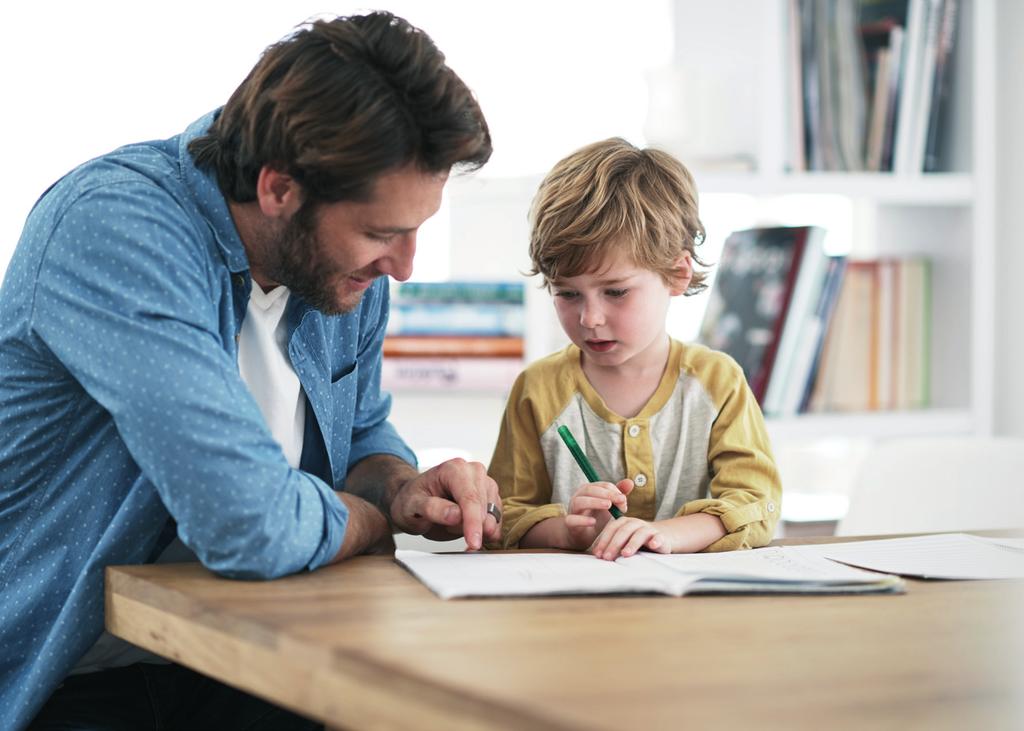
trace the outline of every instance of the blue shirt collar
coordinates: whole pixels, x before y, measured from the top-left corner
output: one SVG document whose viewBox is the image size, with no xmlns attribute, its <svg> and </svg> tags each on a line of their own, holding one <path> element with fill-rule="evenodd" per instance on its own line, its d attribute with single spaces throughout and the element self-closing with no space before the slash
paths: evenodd
<svg viewBox="0 0 1024 731">
<path fill-rule="evenodd" d="M 249 270 L 249 265 L 245 249 L 235 226 L 226 200 L 217 183 L 216 177 L 212 170 L 208 171 L 197 168 L 188 149 L 190 142 L 206 132 L 220 113 L 220 108 L 203 116 L 188 126 L 184 133 L 179 136 L 179 162 L 183 180 L 190 191 L 204 218 L 208 221 L 230 271 L 235 273 Z"/>
</svg>

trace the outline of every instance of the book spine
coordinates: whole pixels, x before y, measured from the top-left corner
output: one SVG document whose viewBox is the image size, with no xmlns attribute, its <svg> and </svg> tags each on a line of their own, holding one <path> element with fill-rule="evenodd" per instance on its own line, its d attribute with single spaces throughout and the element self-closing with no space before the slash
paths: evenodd
<svg viewBox="0 0 1024 731">
<path fill-rule="evenodd" d="M 804 383 L 804 389 L 795 410 L 799 412 L 809 411 L 815 384 L 822 365 L 827 339 L 827 335 L 831 329 L 846 266 L 846 257 L 838 256 L 831 259 L 825 285 L 819 305 L 818 318 L 818 339 L 813 349 L 813 360 Z"/>
<path fill-rule="evenodd" d="M 471 303 L 459 302 L 437 303 L 400 301 L 391 305 L 387 331 L 391 335 L 454 335 L 509 336 L 523 337 L 524 332 L 524 309 L 521 305 L 509 303 Z"/>
<path fill-rule="evenodd" d="M 477 357 L 507 357 L 522 358 L 524 353 L 524 342 L 522 337 L 502 336 L 487 337 L 467 336 L 437 336 L 389 335 L 384 338 L 383 347 L 384 357 L 422 356 Z"/>
<path fill-rule="evenodd" d="M 797 271 L 776 348 L 775 361 L 772 367 L 765 394 L 763 408 L 766 414 L 779 415 L 785 411 L 786 392 L 793 387 L 790 382 L 803 376 L 798 372 L 802 366 L 797 362 L 801 357 L 800 352 L 807 349 L 807 329 L 813 327 L 814 316 L 825 280 L 829 260 L 823 250 L 824 229 L 817 227 L 808 227 L 802 232 L 804 244 L 799 259 L 795 260 Z"/>
<path fill-rule="evenodd" d="M 893 153 L 899 101 L 902 88 L 901 80 L 903 67 L 904 30 L 902 26 L 894 26 L 890 34 L 888 81 L 888 86 L 883 136 L 881 142 L 882 146 L 879 170 L 884 171 L 892 171 L 894 162 Z"/>
<path fill-rule="evenodd" d="M 927 127 L 925 146 L 924 169 L 927 173 L 940 170 L 940 150 L 942 118 L 949 107 L 952 70 L 952 58 L 955 35 L 958 0 L 944 0 L 932 90 L 932 105 Z"/>
<path fill-rule="evenodd" d="M 914 106 L 914 116 L 910 136 L 910 148 L 907 166 L 907 170 L 912 173 L 924 172 L 925 150 L 928 123 L 931 117 L 933 104 L 933 92 L 941 22 L 941 0 L 925 0 L 926 16 L 924 38 L 920 53 L 919 83 L 917 89 L 918 98 Z"/>
<path fill-rule="evenodd" d="M 921 56 L 926 28 L 927 0 L 909 0 L 900 89 L 900 95 L 896 123 L 893 154 L 893 172 L 904 174 L 914 172 L 910 166 L 912 162 L 912 131 L 916 117 L 919 98 L 921 63 Z"/>
<path fill-rule="evenodd" d="M 431 282 L 409 281 L 396 285 L 394 293 L 394 302 L 467 302 L 478 303 L 489 302 L 522 305 L 524 301 L 524 286 L 520 282 L 454 281 Z"/>
<path fill-rule="evenodd" d="M 382 363 L 382 388 L 391 391 L 414 390 L 444 390 L 485 391 L 508 390 L 524 366 L 521 358 L 480 357 L 476 358 L 411 357 L 401 358 L 385 358 Z"/>
<path fill-rule="evenodd" d="M 750 384 L 752 392 L 759 404 L 763 404 L 774 365 L 779 343 L 798 274 L 799 268 L 798 264 L 802 259 L 807 239 L 807 229 L 795 232 L 796 238 L 792 255 L 792 264 L 787 271 L 783 291 L 781 310 L 775 321 L 771 337 L 766 349 L 761 367 L 751 380 Z"/>
</svg>

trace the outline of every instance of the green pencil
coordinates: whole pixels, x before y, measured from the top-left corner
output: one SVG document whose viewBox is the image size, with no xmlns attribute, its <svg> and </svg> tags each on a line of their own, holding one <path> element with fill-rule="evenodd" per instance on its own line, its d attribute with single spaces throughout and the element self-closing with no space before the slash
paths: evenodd
<svg viewBox="0 0 1024 731">
<path fill-rule="evenodd" d="M 586 477 L 591 482 L 597 482 L 601 481 L 588 459 L 581 449 L 567 426 L 563 425 L 558 428 L 558 433 L 570 451 Z M 608 509 L 614 519 L 622 516 L 622 512 L 614 504 Z"/>
</svg>

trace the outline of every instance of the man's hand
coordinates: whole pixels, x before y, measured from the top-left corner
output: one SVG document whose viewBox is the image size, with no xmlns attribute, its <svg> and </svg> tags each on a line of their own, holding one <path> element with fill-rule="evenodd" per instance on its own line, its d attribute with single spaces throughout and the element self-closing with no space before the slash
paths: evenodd
<svg viewBox="0 0 1024 731">
<path fill-rule="evenodd" d="M 457 458 L 442 463 L 402 484 L 390 500 L 390 515 L 395 527 L 412 534 L 421 534 L 434 540 L 447 540 L 463 535 L 470 550 L 479 550 L 485 540 L 496 540 L 500 538 L 500 523 L 487 510 L 488 504 L 501 505 L 497 484 L 486 473 L 485 467 L 480 463 Z"/>
</svg>

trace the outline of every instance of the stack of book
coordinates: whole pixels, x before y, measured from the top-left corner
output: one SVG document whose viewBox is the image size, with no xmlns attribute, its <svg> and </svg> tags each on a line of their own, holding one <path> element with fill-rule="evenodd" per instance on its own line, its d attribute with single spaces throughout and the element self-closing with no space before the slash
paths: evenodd
<svg viewBox="0 0 1024 731">
<path fill-rule="evenodd" d="M 752 391 L 767 416 L 782 417 L 809 411 L 863 411 L 923 408 L 929 404 L 930 267 L 927 260 L 918 258 L 849 261 L 844 257 L 828 256 L 823 248 L 824 230 L 814 226 L 758 228 L 734 232 L 725 242 L 698 339 L 703 344 L 731 355 L 742 367 Z"/>
<path fill-rule="evenodd" d="M 923 258 L 849 261 L 830 328 L 824 343 L 816 376 L 803 409 L 809 411 L 855 411 L 920 409 L 930 404 L 930 329 L 931 285 L 930 262 Z"/>
<path fill-rule="evenodd" d="M 396 284 L 393 289 L 388 328 L 383 347 L 382 387 L 389 390 L 436 389 L 491 391 L 508 389 L 523 366 L 524 344 L 524 290 L 522 282 L 446 281 L 442 282 L 407 282 Z"/>
<path fill-rule="evenodd" d="M 791 109 L 792 167 L 797 170 L 928 172 L 941 169 L 942 132 L 948 111 L 952 61 L 959 0 L 790 0 L 791 35 L 790 64 L 793 103 Z"/>
</svg>

